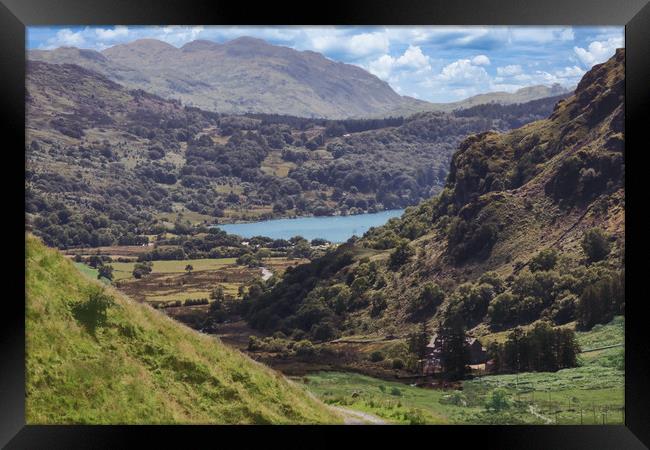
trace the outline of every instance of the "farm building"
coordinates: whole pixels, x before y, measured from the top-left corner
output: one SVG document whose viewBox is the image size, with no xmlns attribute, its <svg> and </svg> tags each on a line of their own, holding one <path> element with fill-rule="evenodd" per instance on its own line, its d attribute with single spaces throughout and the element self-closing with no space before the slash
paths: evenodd
<svg viewBox="0 0 650 450">
<path fill-rule="evenodd" d="M 441 359 L 443 340 L 439 335 L 434 334 L 426 347 L 426 355 L 422 365 L 422 371 L 426 375 L 442 371 L 442 363 Z M 487 354 L 484 348 L 476 338 L 467 337 L 465 342 L 469 355 L 468 365 L 473 366 L 483 365 L 487 360 Z"/>
</svg>

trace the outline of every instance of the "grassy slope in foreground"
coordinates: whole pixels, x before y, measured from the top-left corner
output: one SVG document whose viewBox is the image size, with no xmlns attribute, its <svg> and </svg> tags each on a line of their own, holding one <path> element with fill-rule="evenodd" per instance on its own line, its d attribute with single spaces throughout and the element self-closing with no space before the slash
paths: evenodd
<svg viewBox="0 0 650 450">
<path fill-rule="evenodd" d="M 26 419 L 29 424 L 78 423 L 331 423 L 341 420 L 324 405 L 279 374 L 251 360 L 237 351 L 226 347 L 216 340 L 188 329 L 149 307 L 135 303 L 109 288 L 107 292 L 115 299 L 115 305 L 109 308 L 106 325 L 97 328 L 93 336 L 74 316 L 74 306 L 88 299 L 88 293 L 96 283 L 85 277 L 57 251 L 45 247 L 38 239 L 28 234 L 26 238 L 27 297 L 26 305 L 27 377 Z"/>
</svg>

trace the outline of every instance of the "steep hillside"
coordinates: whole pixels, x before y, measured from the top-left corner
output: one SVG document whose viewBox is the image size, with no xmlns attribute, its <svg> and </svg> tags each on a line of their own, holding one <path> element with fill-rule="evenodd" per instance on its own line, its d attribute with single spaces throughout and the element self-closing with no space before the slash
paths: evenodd
<svg viewBox="0 0 650 450">
<path fill-rule="evenodd" d="M 100 52 L 65 47 L 50 51 L 33 50 L 28 58 L 55 63 L 73 63 L 97 71 L 130 88 L 138 88 L 169 98 L 181 99 L 182 103 L 213 111 L 229 113 L 262 112 L 311 117 L 342 118 L 380 114 L 410 101 L 395 93 L 387 83 L 358 67 L 330 60 L 315 52 L 309 51 L 300 52 L 286 47 L 271 45 L 260 39 L 243 37 L 221 44 L 209 41 L 194 41 L 177 48 L 158 40 L 144 39 L 115 46 Z"/>
<path fill-rule="evenodd" d="M 254 292 L 249 299 L 248 320 L 260 329 L 281 329 L 287 333 L 308 333 L 320 340 L 348 334 L 403 334 L 420 322 L 440 319 L 442 315 L 459 313 L 466 328 L 479 335 L 545 319 L 560 325 L 576 319 L 585 330 L 620 313 L 625 304 L 622 292 L 625 212 L 623 138 L 624 50 L 620 48 L 610 60 L 593 68 L 584 76 L 573 95 L 559 102 L 547 119 L 536 121 L 506 133 L 489 131 L 466 138 L 453 157 L 445 189 L 436 197 L 406 211 L 404 216 L 368 233 L 356 243 L 352 241 L 313 263 L 288 272 L 282 281 Z"/>
<path fill-rule="evenodd" d="M 210 423 L 332 423 L 341 420 L 325 406 L 279 374 L 251 360 L 237 351 L 224 346 L 217 340 L 188 329 L 150 308 L 132 301 L 109 288 L 103 292 L 97 283 L 86 278 L 58 252 L 47 248 L 35 237 L 26 235 L 26 328 L 27 378 L 26 419 L 28 424 L 117 423 L 131 424 Z"/>
<path fill-rule="evenodd" d="M 309 215 L 351 214 L 412 206 L 440 191 L 443 186 L 452 152 L 467 135 L 491 129 L 506 130 L 547 115 L 559 98 L 555 97 L 517 105 L 489 105 L 485 108 L 455 114 L 421 113 L 405 119 L 344 120 L 338 121 L 263 114 L 233 116 L 204 111 L 139 90 L 130 90 L 98 73 L 75 65 L 30 61 L 27 70 L 27 208 L 29 222 L 47 244 L 61 248 L 147 242 L 143 235 L 154 235 L 173 228 L 181 219 L 195 224 Z"/>
</svg>

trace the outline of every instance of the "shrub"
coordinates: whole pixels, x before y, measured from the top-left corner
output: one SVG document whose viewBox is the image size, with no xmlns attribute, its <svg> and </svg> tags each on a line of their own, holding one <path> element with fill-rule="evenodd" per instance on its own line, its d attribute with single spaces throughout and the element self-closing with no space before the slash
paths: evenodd
<svg viewBox="0 0 650 450">
<path fill-rule="evenodd" d="M 592 228 L 585 233 L 581 242 L 581 245 L 587 257 L 590 262 L 596 262 L 605 258 L 610 253 L 610 246 L 607 237 L 603 231 L 597 228 Z"/>
<path fill-rule="evenodd" d="M 402 266 L 408 261 L 410 257 L 414 255 L 414 250 L 405 242 L 401 242 L 390 255 L 389 264 L 391 268 L 396 269 Z"/>
<path fill-rule="evenodd" d="M 431 313 L 444 301 L 445 295 L 444 291 L 436 283 L 428 282 L 422 287 L 422 289 L 419 296 L 414 298 L 410 301 L 409 308 L 412 313 Z"/>
<path fill-rule="evenodd" d="M 137 279 L 139 279 L 146 275 L 150 274 L 152 271 L 153 263 L 149 261 L 145 262 L 137 262 L 134 266 L 133 273 L 132 271 L 133 276 Z"/>
<path fill-rule="evenodd" d="M 376 352 L 371 353 L 370 357 L 370 361 L 373 362 L 379 362 L 384 360 L 384 357 L 383 353 L 379 351 L 374 351 Z"/>
<path fill-rule="evenodd" d="M 249 337 L 247 349 L 250 351 L 257 351 L 261 349 L 263 344 L 263 343 L 260 339 L 255 336 L 251 335 Z"/>
<path fill-rule="evenodd" d="M 98 266 L 98 273 L 97 277 L 98 279 L 105 278 L 109 280 L 109 281 L 113 279 L 113 267 L 110 265 L 101 264 L 103 265 Z"/>
<path fill-rule="evenodd" d="M 387 305 L 386 299 L 382 292 L 376 292 L 372 297 L 372 303 L 371 316 L 375 316 L 379 315 L 382 311 L 386 309 Z"/>
<path fill-rule="evenodd" d="M 92 334 L 97 328 L 104 326 L 107 321 L 107 312 L 110 307 L 114 306 L 114 301 L 112 297 L 106 294 L 102 288 L 98 286 L 91 286 L 87 300 L 77 304 L 73 308 L 73 313 L 76 319 L 82 323 Z"/>
<path fill-rule="evenodd" d="M 425 425 L 426 421 L 422 412 L 418 409 L 410 409 L 404 413 L 404 419 L 407 420 L 410 425 Z"/>
<path fill-rule="evenodd" d="M 333 338 L 336 334 L 336 330 L 332 324 L 328 322 L 322 322 L 324 323 L 317 324 L 312 327 L 312 334 L 315 339 L 319 341 L 325 341 Z"/>
<path fill-rule="evenodd" d="M 307 340 L 301 340 L 296 343 L 293 347 L 297 355 L 302 357 L 309 356 L 313 356 L 315 353 L 315 348 L 311 341 Z"/>
<path fill-rule="evenodd" d="M 392 362 L 392 368 L 398 370 L 404 369 L 405 365 L 403 360 L 399 358 L 395 358 Z"/>
<path fill-rule="evenodd" d="M 498 388 L 493 391 L 491 395 L 488 399 L 486 403 L 486 409 L 494 411 L 501 411 L 509 407 L 509 403 L 507 397 L 506 391 L 502 389 Z"/>
<path fill-rule="evenodd" d="M 547 271 L 553 269 L 557 263 L 558 255 L 557 251 L 553 249 L 544 249 L 532 258 L 530 262 L 529 267 L 532 272 L 541 271 Z"/>
</svg>

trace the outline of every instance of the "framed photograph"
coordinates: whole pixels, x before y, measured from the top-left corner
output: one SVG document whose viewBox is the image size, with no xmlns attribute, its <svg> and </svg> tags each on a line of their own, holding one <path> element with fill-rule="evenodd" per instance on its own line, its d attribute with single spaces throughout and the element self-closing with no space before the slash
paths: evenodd
<svg viewBox="0 0 650 450">
<path fill-rule="evenodd" d="M 643 449 L 650 443 L 647 406 L 648 358 L 641 296 L 630 288 L 637 265 L 626 264 L 640 246 L 626 247 L 626 238 L 640 235 L 640 201 L 629 207 L 630 187 L 644 166 L 628 159 L 642 155 L 650 73 L 650 7 L 644 0 L 547 2 L 486 1 L 330 2 L 321 6 L 206 2 L 1 0 L 3 122 L 6 126 L 7 231 L 9 246 L 26 264 L 4 283 L 10 290 L 3 305 L 0 443 L 7 448 L 125 448 L 138 438 L 165 444 L 234 439 L 245 448 L 265 435 L 290 447 L 330 446 L 356 433 L 388 443 L 448 441 L 490 448 Z M 12 195 L 20 184 L 25 196 Z"/>
</svg>

